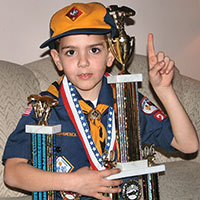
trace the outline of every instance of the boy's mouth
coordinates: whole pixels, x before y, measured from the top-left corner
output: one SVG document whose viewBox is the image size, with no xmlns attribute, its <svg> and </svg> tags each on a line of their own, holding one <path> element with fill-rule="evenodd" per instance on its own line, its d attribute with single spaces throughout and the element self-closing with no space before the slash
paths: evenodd
<svg viewBox="0 0 200 200">
<path fill-rule="evenodd" d="M 85 80 L 90 78 L 92 75 L 92 73 L 82 73 L 78 75 L 79 78 L 84 79 L 85 79 Z"/>
</svg>

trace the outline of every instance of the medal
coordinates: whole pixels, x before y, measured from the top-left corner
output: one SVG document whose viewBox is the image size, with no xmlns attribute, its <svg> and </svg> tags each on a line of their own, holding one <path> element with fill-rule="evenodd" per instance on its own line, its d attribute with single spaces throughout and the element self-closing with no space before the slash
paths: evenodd
<svg viewBox="0 0 200 200">
<path fill-rule="evenodd" d="M 93 169 L 97 170 L 101 170 L 105 169 L 104 165 L 103 164 L 103 157 L 105 157 L 105 153 L 101 156 L 96 147 L 92 138 L 89 127 L 81 108 L 77 98 L 76 95 L 76 91 L 72 83 L 68 82 L 67 78 L 65 75 L 61 86 L 61 94 L 64 104 L 64 105 L 77 132 L 82 143 L 92 168 Z M 111 107 L 109 107 L 107 126 L 106 130 L 107 134 L 105 150 L 107 152 L 113 151 L 115 150 L 116 142 L 115 121 L 114 114 L 114 109 Z M 94 118 L 98 118 L 102 116 L 100 114 L 97 110 L 92 110 L 88 117 Z"/>
<path fill-rule="evenodd" d="M 141 188 L 138 182 L 138 180 L 134 180 L 132 179 L 125 183 L 122 189 L 122 195 L 123 199 L 128 200 L 139 200 L 141 196 Z"/>
</svg>

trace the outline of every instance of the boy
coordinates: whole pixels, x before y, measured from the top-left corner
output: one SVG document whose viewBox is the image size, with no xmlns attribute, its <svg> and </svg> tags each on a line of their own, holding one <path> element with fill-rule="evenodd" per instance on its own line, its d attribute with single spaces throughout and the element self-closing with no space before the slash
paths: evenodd
<svg viewBox="0 0 200 200">
<path fill-rule="evenodd" d="M 6 183 L 11 186 L 29 191 L 44 191 L 53 190 L 74 192 L 82 195 L 81 198 L 95 198 L 105 200 L 109 198 L 102 195 L 102 193 L 116 193 L 121 191 L 120 185 L 122 180 L 107 180 L 105 178 L 113 174 L 119 173 L 119 169 L 102 170 L 101 166 L 104 149 L 114 148 L 114 146 L 108 146 L 108 138 L 105 127 L 107 127 L 110 110 L 112 110 L 113 104 L 112 88 L 107 84 L 104 75 L 106 68 L 112 66 L 114 58 L 106 42 L 106 35 L 109 34 L 113 37 L 118 33 L 111 17 L 107 12 L 104 6 L 98 3 L 77 3 L 66 7 L 56 13 L 51 20 L 51 38 L 41 45 L 42 48 L 48 46 L 51 48 L 51 55 L 58 69 L 64 71 L 64 77 L 57 83 L 52 84 L 48 91 L 41 93 L 41 95 L 48 95 L 58 99 L 59 104 L 52 109 L 49 124 L 62 124 L 62 131 L 56 137 L 58 173 L 47 172 L 35 168 L 30 165 L 31 158 L 30 135 L 25 133 L 24 128 L 26 124 L 37 124 L 38 120 L 35 117 L 32 110 L 28 116 L 23 115 L 16 129 L 9 138 L 4 152 L 3 161 L 5 165 L 4 178 Z M 198 148 L 198 141 L 194 128 L 177 98 L 171 84 L 173 75 L 174 63 L 160 51 L 156 56 L 153 45 L 153 37 L 151 33 L 148 38 L 148 47 L 149 71 L 150 81 L 157 95 L 163 104 L 170 118 L 163 115 L 163 120 L 159 121 L 152 116 L 147 114 L 140 108 L 142 143 L 154 143 L 168 150 L 176 149 L 186 153 L 196 152 Z M 91 130 L 96 128 L 89 121 L 88 117 L 94 108 L 100 116 L 100 120 L 96 121 L 99 126 L 96 131 Z M 85 136 L 90 127 L 89 135 L 93 140 L 96 146 L 86 146 L 87 141 L 81 138 Z M 69 199 L 68 194 L 62 192 L 58 199 Z M 148 100 L 140 94 L 140 101 Z M 74 123 L 79 124 L 80 129 L 76 129 Z M 59 163 L 65 166 L 65 170 L 59 167 Z M 115 139 L 115 136 L 113 132 L 111 145 Z M 90 110 L 88 115 L 86 111 L 87 107 Z M 169 119 L 171 123 L 170 127 Z"/>
</svg>

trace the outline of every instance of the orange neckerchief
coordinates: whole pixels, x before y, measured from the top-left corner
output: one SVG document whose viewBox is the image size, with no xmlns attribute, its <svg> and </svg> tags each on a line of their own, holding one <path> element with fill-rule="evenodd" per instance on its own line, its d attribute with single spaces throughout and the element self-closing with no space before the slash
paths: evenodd
<svg viewBox="0 0 200 200">
<path fill-rule="evenodd" d="M 110 106 L 102 104 L 98 104 L 96 108 L 94 109 L 87 104 L 82 100 L 80 100 L 79 103 L 83 112 L 84 113 L 88 115 L 88 119 L 90 124 L 90 131 L 94 142 L 101 156 L 102 156 L 102 152 L 101 143 L 99 142 L 105 142 L 106 144 L 106 138 L 107 136 L 106 129 L 102 123 L 101 122 L 101 114 Z M 102 136 L 100 136 L 100 129 L 102 132 Z"/>
</svg>

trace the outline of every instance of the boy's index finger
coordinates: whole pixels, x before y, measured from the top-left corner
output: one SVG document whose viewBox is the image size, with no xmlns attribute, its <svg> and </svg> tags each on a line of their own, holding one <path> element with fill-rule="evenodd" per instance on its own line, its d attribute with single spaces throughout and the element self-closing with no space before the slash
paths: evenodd
<svg viewBox="0 0 200 200">
<path fill-rule="evenodd" d="M 154 46 L 153 38 L 153 34 L 151 32 L 148 36 L 148 48 L 147 46 L 148 50 L 148 54 L 149 64 L 151 68 L 156 62 L 156 58 Z"/>
<path fill-rule="evenodd" d="M 156 56 L 155 55 L 155 53 L 153 39 L 153 34 L 151 33 L 149 34 L 148 35 L 148 57 Z"/>
</svg>

